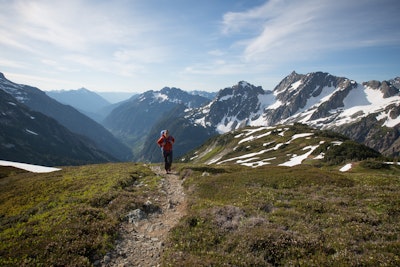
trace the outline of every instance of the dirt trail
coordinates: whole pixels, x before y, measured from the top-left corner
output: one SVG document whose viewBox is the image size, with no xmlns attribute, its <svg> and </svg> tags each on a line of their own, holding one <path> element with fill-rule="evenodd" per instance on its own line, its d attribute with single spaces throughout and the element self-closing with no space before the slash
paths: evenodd
<svg viewBox="0 0 400 267">
<path fill-rule="evenodd" d="M 161 199 L 162 204 L 161 211 L 151 213 L 140 219 L 134 222 L 123 222 L 120 229 L 121 238 L 117 242 L 115 251 L 108 253 L 102 261 L 101 266 L 116 266 L 120 267 L 137 266 L 147 267 L 152 266 L 160 266 L 160 259 L 163 251 L 163 247 L 166 236 L 173 226 L 175 226 L 182 216 L 184 216 L 186 211 L 186 200 L 182 185 L 182 181 L 177 174 L 165 174 L 158 165 L 152 168 L 154 172 L 163 177 L 161 187 Z"/>
</svg>

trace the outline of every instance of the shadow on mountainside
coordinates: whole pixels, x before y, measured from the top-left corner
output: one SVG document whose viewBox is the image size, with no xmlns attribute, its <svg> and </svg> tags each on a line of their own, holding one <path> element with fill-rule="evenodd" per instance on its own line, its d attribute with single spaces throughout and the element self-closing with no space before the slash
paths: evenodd
<svg viewBox="0 0 400 267">
<path fill-rule="evenodd" d="M 161 206 L 153 205 L 151 198 L 146 202 L 142 209 L 138 209 L 130 212 L 128 216 L 128 220 L 123 222 L 119 230 L 120 236 L 115 245 L 115 250 L 106 254 L 102 261 L 94 264 L 97 266 L 159 266 L 163 250 L 164 242 L 169 232 L 186 213 L 186 198 L 182 186 L 182 182 L 177 174 L 165 174 L 160 166 L 153 166 L 152 169 L 156 174 L 163 177 L 160 186 L 160 193 L 157 199 L 153 200 L 161 204 Z"/>
</svg>

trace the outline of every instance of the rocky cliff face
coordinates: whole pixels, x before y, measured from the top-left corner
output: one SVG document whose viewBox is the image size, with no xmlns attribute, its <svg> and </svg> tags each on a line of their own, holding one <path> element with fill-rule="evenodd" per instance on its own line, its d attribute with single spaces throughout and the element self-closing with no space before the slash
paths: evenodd
<svg viewBox="0 0 400 267">
<path fill-rule="evenodd" d="M 209 105 L 191 112 L 188 117 L 194 122 L 210 128 L 214 128 L 217 132 L 222 133 L 241 128 L 245 126 L 271 126 L 298 122 L 322 129 L 331 129 L 347 135 L 355 140 L 362 142 L 379 151 L 390 155 L 397 153 L 398 127 L 400 120 L 399 116 L 400 112 L 399 78 L 388 81 L 371 81 L 360 84 L 345 77 L 337 77 L 328 73 L 320 72 L 311 73 L 304 75 L 293 72 L 286 77 L 274 88 L 273 92 L 265 91 L 260 87 L 254 86 L 245 82 L 241 82 L 231 88 L 226 88 L 220 91 L 215 98 Z"/>
</svg>

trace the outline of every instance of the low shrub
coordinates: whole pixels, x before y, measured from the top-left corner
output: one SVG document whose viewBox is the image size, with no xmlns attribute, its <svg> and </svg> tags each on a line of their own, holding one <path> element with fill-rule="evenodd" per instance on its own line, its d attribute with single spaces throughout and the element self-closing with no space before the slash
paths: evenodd
<svg viewBox="0 0 400 267">
<path fill-rule="evenodd" d="M 392 172 L 356 173 L 342 173 L 330 170 L 323 170 L 304 165 L 290 168 L 266 166 L 255 169 L 242 168 L 231 171 L 231 166 L 218 166 L 227 169 L 226 173 L 220 173 L 202 177 L 194 173 L 185 179 L 189 188 L 196 188 L 190 195 L 191 204 L 186 217 L 173 229 L 165 245 L 162 266 L 361 266 L 400 266 L 400 243 L 399 238 L 400 226 L 397 222 L 400 215 L 400 184 L 398 169 Z"/>
<path fill-rule="evenodd" d="M 121 164 L 109 164 L 89 165 L 77 167 L 64 167 L 62 171 L 44 174 L 37 174 L 25 172 L 5 172 L 7 181 L 0 188 L 0 266 L 92 266 L 93 262 L 112 248 L 116 237 L 119 224 L 129 210 L 142 206 L 147 200 L 149 195 L 155 194 L 158 189 L 158 177 L 146 166 L 131 163 Z"/>
<path fill-rule="evenodd" d="M 373 169 L 377 170 L 382 169 L 390 169 L 390 165 L 381 161 L 367 160 L 360 162 L 360 166 L 367 169 Z"/>
</svg>

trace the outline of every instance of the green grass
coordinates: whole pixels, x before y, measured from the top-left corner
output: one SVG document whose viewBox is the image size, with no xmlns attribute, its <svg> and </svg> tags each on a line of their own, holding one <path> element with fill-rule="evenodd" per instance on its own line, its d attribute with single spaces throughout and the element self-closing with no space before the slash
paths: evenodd
<svg viewBox="0 0 400 267">
<path fill-rule="evenodd" d="M 183 181 L 188 201 L 188 212 L 171 231 L 164 245 L 165 252 L 162 258 L 162 266 L 400 266 L 400 168 L 373 161 L 365 161 L 353 165 L 352 171 L 344 173 L 338 171 L 339 166 L 325 166 L 317 168 L 307 164 L 290 168 L 273 166 L 258 167 L 254 169 L 236 165 L 173 164 Z M 45 174 L 34 174 L 8 167 L 0 167 L 0 266 L 90 266 L 113 247 L 119 225 L 129 211 L 142 207 L 150 197 L 154 205 L 161 206 L 155 199 L 162 194 L 160 185 L 161 177 L 154 174 L 147 165 L 132 163 L 111 163 L 76 167 L 63 167 L 62 171 Z"/>
<path fill-rule="evenodd" d="M 398 266 L 400 262 L 400 223 L 400 171 L 396 168 L 372 171 L 359 166 L 357 171 L 343 174 L 335 171 L 326 171 L 308 166 L 301 166 L 289 168 L 277 167 L 267 167 L 251 169 L 228 166 L 217 166 L 214 172 L 208 167 L 208 176 L 202 175 L 205 171 L 196 166 L 185 179 L 185 185 L 191 196 L 188 214 L 172 232 L 163 259 L 163 266 Z M 181 172 L 188 174 L 187 170 Z"/>
<path fill-rule="evenodd" d="M 363 145 L 350 140 L 342 135 L 323 130 L 317 130 L 303 124 L 296 123 L 292 125 L 282 125 L 271 128 L 258 128 L 250 127 L 241 129 L 233 133 L 229 133 L 217 136 L 209 140 L 203 145 L 182 158 L 181 162 L 190 163 L 205 164 L 210 162 L 228 164 L 239 164 L 256 167 L 262 162 L 263 165 L 267 164 L 277 166 L 286 163 L 297 156 L 303 155 L 313 150 L 307 158 L 303 160 L 302 164 L 312 165 L 317 167 L 339 165 L 348 162 L 359 161 L 367 159 L 379 159 L 384 162 L 381 154 L 374 150 Z M 297 134 L 308 134 L 303 136 Z"/>
<path fill-rule="evenodd" d="M 108 164 L 90 165 L 78 167 L 65 167 L 62 171 L 45 174 L 34 174 L 1 167 L 0 208 L 0 266 L 89 266 L 111 248 L 117 233 L 117 227 L 128 211 L 142 205 L 147 200 L 147 196 L 155 194 L 160 177 L 156 176 L 148 167 L 138 164 L 127 163 L 123 164 Z"/>
</svg>

